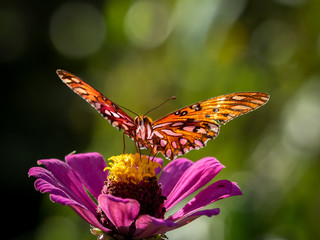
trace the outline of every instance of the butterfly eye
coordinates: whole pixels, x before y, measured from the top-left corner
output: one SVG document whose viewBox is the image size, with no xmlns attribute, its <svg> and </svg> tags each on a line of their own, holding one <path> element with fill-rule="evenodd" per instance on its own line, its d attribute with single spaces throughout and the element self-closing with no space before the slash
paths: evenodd
<svg viewBox="0 0 320 240">
<path fill-rule="evenodd" d="M 144 122 L 147 123 L 151 123 L 152 121 L 150 117 L 144 116 L 143 119 Z"/>
<path fill-rule="evenodd" d="M 141 117 L 138 116 L 134 118 L 134 124 L 137 125 L 139 121 L 139 118 Z"/>
</svg>

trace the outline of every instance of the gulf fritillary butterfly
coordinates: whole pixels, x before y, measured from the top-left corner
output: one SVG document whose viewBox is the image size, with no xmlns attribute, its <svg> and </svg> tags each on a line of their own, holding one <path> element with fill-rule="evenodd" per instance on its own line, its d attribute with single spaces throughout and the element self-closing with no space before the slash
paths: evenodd
<svg viewBox="0 0 320 240">
<path fill-rule="evenodd" d="M 247 113 L 254 110 L 267 103 L 269 96 L 267 93 L 257 92 L 244 92 L 227 94 L 196 103 L 180 109 L 166 115 L 155 121 L 144 115 L 135 117 L 134 119 L 125 112 L 113 102 L 89 85 L 74 75 L 63 70 L 57 70 L 57 74 L 65 84 L 69 86 L 72 90 L 88 102 L 92 106 L 107 120 L 116 128 L 124 130 L 124 134 L 128 135 L 137 145 L 140 149 L 151 149 L 154 154 L 160 152 L 168 159 L 173 160 L 178 156 L 184 154 L 193 149 L 198 149 L 204 147 L 207 141 L 216 138 L 220 129 L 220 124 L 224 125 L 228 122 L 236 117 Z"/>
</svg>

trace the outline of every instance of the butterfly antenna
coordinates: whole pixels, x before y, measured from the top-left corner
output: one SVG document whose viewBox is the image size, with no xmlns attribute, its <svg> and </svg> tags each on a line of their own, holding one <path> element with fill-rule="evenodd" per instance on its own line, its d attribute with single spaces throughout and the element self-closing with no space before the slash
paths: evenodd
<svg viewBox="0 0 320 240">
<path fill-rule="evenodd" d="M 138 114 L 131 110 L 125 107 L 118 104 L 115 104 L 118 106 L 122 109 L 124 109 L 136 115 L 136 116 L 140 116 Z"/>
<path fill-rule="evenodd" d="M 160 107 L 166 103 L 171 100 L 176 99 L 176 98 L 177 97 L 173 96 L 163 102 L 157 106 L 146 112 L 143 116 L 145 116 L 152 111 Z"/>
</svg>

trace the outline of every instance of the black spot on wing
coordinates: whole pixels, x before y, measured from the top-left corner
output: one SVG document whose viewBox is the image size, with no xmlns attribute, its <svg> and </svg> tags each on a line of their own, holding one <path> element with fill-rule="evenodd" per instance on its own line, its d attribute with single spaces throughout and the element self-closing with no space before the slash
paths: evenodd
<svg viewBox="0 0 320 240">
<path fill-rule="evenodd" d="M 180 116 L 183 116 L 187 114 L 189 112 L 185 111 L 182 111 L 184 112 L 181 112 Z"/>
<path fill-rule="evenodd" d="M 195 119 L 193 118 L 188 118 L 186 121 L 187 123 L 191 123 L 195 121 Z"/>
<path fill-rule="evenodd" d="M 200 111 L 202 108 L 200 104 L 200 103 L 192 105 L 191 104 L 190 109 L 192 109 L 196 111 Z"/>
<path fill-rule="evenodd" d="M 196 132 L 201 128 L 199 126 L 195 126 L 193 130 L 194 133 L 198 133 Z"/>
</svg>

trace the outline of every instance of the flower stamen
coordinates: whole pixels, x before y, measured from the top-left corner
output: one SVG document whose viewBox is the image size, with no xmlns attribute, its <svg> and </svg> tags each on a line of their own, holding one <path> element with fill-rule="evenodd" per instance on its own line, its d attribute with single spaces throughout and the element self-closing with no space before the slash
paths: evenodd
<svg viewBox="0 0 320 240">
<path fill-rule="evenodd" d="M 138 153 L 134 154 L 125 154 L 114 156 L 109 158 L 109 166 L 104 169 L 109 171 L 108 181 L 119 182 L 129 183 L 129 182 L 137 184 L 145 179 L 150 178 L 155 176 L 155 169 L 162 166 L 160 164 L 154 161 L 150 161 L 147 156 L 142 156 Z"/>
</svg>

